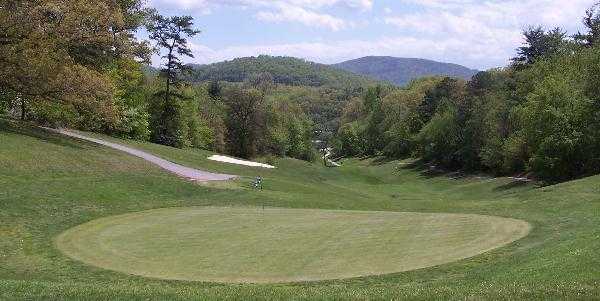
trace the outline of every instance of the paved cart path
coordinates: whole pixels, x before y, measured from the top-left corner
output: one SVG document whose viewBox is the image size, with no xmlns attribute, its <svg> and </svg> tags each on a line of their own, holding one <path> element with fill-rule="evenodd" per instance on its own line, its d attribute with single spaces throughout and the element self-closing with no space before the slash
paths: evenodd
<svg viewBox="0 0 600 301">
<path fill-rule="evenodd" d="M 192 168 L 177 164 L 140 150 L 139 150 L 114 143 L 81 135 L 71 131 L 63 129 L 55 129 L 45 128 L 48 130 L 71 137 L 88 141 L 119 150 L 132 155 L 143 159 L 181 177 L 183 177 L 191 181 L 203 182 L 216 181 L 223 181 L 235 179 L 238 176 L 232 175 L 212 173 Z"/>
</svg>

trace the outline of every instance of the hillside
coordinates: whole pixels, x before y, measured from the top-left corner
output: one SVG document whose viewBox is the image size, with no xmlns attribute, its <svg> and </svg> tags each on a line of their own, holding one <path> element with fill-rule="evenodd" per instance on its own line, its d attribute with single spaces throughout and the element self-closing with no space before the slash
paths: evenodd
<svg viewBox="0 0 600 301">
<path fill-rule="evenodd" d="M 333 65 L 334 67 L 384 81 L 388 81 L 397 85 L 404 86 L 414 79 L 426 76 L 433 76 L 437 75 L 455 77 L 469 79 L 479 71 L 455 64 L 443 63 L 429 60 L 412 58 L 401 58 L 377 56 L 369 56 L 361 58 L 347 61 Z"/>
<path fill-rule="evenodd" d="M 232 60 L 206 65 L 191 65 L 194 70 L 189 79 L 194 82 L 213 81 L 244 82 L 253 74 L 266 73 L 270 73 L 276 83 L 294 86 L 309 86 L 318 87 L 322 86 L 333 87 L 355 87 L 368 85 L 374 83 L 375 80 L 346 71 L 329 66 L 291 57 L 276 57 L 263 55 L 256 57 L 237 58 Z"/>
<path fill-rule="evenodd" d="M 341 168 L 333 169 L 290 159 L 276 159 L 277 170 L 260 170 L 265 189 L 255 192 L 248 187 L 258 170 L 206 160 L 210 152 L 191 149 L 177 149 L 153 144 L 102 137 L 147 151 L 176 163 L 206 170 L 241 175 L 240 181 L 202 185 L 195 184 L 162 171 L 138 158 L 107 148 L 20 125 L 0 119 L 0 198 L 0 300 L 120 300 L 255 299 L 280 300 L 303 296 L 305 300 L 388 299 L 415 299 L 428 300 L 451 299 L 592 299 L 600 293 L 597 280 L 600 242 L 597 238 L 600 221 L 599 176 L 542 188 L 512 181 L 507 178 L 447 177 L 395 161 L 385 163 L 354 159 L 346 160 Z M 394 213 L 401 212 L 445 213 L 491 215 L 525 220 L 534 226 L 529 236 L 509 245 L 466 259 L 433 267 L 384 275 L 292 285 L 270 284 L 219 284 L 149 278 L 99 268 L 71 259 L 58 249 L 56 238 L 69 229 L 103 218 L 110 218 L 161 208 L 191 208 L 190 214 L 197 214 L 197 208 L 212 208 L 216 206 L 243 208 L 328 209 Z M 223 226 L 227 238 L 262 220 L 264 209 L 251 211 L 261 217 L 240 225 L 240 230 L 229 231 Z M 341 229 L 354 237 L 369 234 L 361 220 L 353 219 L 358 229 Z M 307 249 L 305 265 L 332 249 Z M 134 247 L 152 240 L 143 238 L 153 233 L 138 230 L 139 238 L 133 237 L 130 244 Z M 260 254 L 265 264 L 278 262 L 271 251 Z M 226 254 L 249 251 L 232 242 Z M 318 245 L 340 241 L 339 234 L 324 238 Z M 292 240 L 284 243 L 258 243 L 250 246 L 281 247 Z M 337 266 L 360 267 L 355 261 L 338 261 Z M 288 227 L 276 233 L 322 233 L 317 231 L 290 232 Z M 211 221 L 210 227 L 221 227 L 227 220 Z M 158 254 L 152 263 L 160 263 L 167 254 Z M 392 248 L 380 248 L 374 260 Z M 475 228 L 470 228 L 473 233 L 494 234 Z M 417 223 L 413 231 L 430 228 Z M 156 252 L 161 248 L 151 247 L 141 251 Z M 205 233 L 197 230 L 187 232 L 176 229 L 178 233 Z M 129 254 L 128 249 L 110 260 Z M 422 238 L 410 245 L 415 246 L 425 242 Z M 203 223 L 203 218 L 194 218 L 193 223 Z M 205 246 L 194 241 L 187 246 Z M 205 260 L 192 258 L 194 265 Z M 331 219 L 322 219 L 318 222 L 336 222 Z M 158 220 L 170 227 L 169 220 Z M 417 250 L 403 255 L 421 253 Z M 98 250 L 114 250 L 105 247 Z"/>
</svg>

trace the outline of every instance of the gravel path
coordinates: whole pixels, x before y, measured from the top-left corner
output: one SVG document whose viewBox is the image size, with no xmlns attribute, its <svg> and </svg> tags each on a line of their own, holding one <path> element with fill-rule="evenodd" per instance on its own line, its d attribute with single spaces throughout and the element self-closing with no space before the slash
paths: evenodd
<svg viewBox="0 0 600 301">
<path fill-rule="evenodd" d="M 183 177 L 191 181 L 202 182 L 231 180 L 237 178 L 237 176 L 232 175 L 212 173 L 184 166 L 174 163 L 148 153 L 132 148 L 98 139 L 88 137 L 63 129 L 55 129 L 45 128 L 48 130 L 68 136 L 92 142 L 118 150 L 122 151 L 145 160 L 181 177 Z"/>
</svg>

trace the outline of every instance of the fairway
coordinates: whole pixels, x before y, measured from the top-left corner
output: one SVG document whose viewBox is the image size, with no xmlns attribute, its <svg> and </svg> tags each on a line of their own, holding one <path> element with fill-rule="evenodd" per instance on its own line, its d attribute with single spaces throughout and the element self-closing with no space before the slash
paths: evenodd
<svg viewBox="0 0 600 301">
<path fill-rule="evenodd" d="M 529 224 L 521 220 L 478 215 L 351 211 L 241 207 L 226 208 L 214 207 L 190 207 L 152 210 L 98 219 L 68 230 L 57 237 L 56 246 L 70 257 L 94 266 L 130 274 L 162 279 L 237 283 L 269 283 L 324 280 L 393 273 L 443 264 L 474 256 L 509 243 L 526 236 L 530 229 Z"/>
</svg>

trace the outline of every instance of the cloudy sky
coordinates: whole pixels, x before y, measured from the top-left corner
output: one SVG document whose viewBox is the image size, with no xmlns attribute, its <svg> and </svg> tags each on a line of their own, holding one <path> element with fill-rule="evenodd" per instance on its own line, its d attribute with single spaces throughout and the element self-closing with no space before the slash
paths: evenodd
<svg viewBox="0 0 600 301">
<path fill-rule="evenodd" d="M 334 63 L 369 55 L 382 55 L 424 58 L 461 64 L 481 70 L 505 65 L 522 41 L 520 32 L 528 25 L 560 26 L 572 33 L 580 29 L 581 20 L 586 9 L 598 0 L 349 0 L 148 0 L 150 4 L 166 15 L 193 15 L 197 28 L 203 32 L 191 41 L 195 58 L 186 61 L 197 63 L 210 63 L 238 57 L 264 54 L 293 56 L 323 63 Z"/>
</svg>

